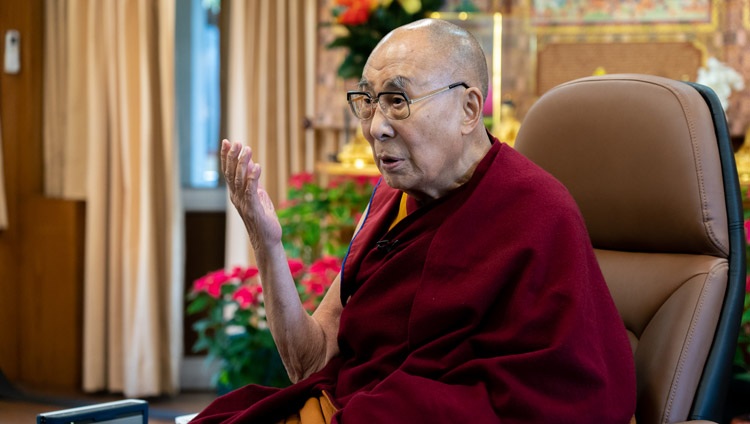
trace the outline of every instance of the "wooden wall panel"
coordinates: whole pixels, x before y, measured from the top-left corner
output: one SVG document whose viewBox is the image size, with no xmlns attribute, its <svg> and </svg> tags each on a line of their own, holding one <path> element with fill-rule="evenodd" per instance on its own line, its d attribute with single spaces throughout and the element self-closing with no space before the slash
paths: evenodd
<svg viewBox="0 0 750 424">
<path fill-rule="evenodd" d="M 0 120 L 2 124 L 5 181 L 9 212 L 9 229 L 0 234 L 0 369 L 12 380 L 32 387 L 76 389 L 80 387 L 81 376 L 82 306 L 84 203 L 50 199 L 43 196 L 42 113 L 43 0 L 12 0 L 0 2 L 0 35 L 4 41 L 6 29 L 18 29 L 21 36 L 21 72 L 16 75 L 0 73 Z"/>
<path fill-rule="evenodd" d="M 3 168 L 7 201 L 9 226 L 7 230 L 0 232 L 0 370 L 13 380 L 20 378 L 20 307 L 19 303 L 20 295 L 20 241 L 18 202 L 18 177 L 19 145 L 17 141 L 17 113 L 15 109 L 18 93 L 18 77 L 0 73 L 0 122 L 2 126 L 3 150 Z M 18 7 L 17 2 L 1 2 L 0 7 L 0 39 L 3 43 L 0 47 L 0 58 L 4 57 L 4 43 L 5 33 L 8 28 L 19 26 L 15 23 Z"/>
<path fill-rule="evenodd" d="M 21 260 L 22 274 L 21 299 L 21 378 L 27 385 L 47 387 L 74 388 L 80 387 L 81 376 L 83 304 L 82 287 L 83 265 L 84 203 L 48 199 L 37 196 L 31 196 L 21 203 L 26 216 L 22 223 Z"/>
<path fill-rule="evenodd" d="M 188 303 L 187 295 L 191 290 L 194 281 L 209 272 L 224 268 L 225 248 L 225 235 L 226 215 L 224 211 L 216 212 L 192 211 L 185 214 L 185 234 L 186 250 L 184 290 L 185 296 L 185 309 Z M 183 350 L 184 356 L 197 356 L 191 349 L 197 340 L 197 335 L 192 326 L 202 316 L 185 314 L 183 325 Z"/>
</svg>

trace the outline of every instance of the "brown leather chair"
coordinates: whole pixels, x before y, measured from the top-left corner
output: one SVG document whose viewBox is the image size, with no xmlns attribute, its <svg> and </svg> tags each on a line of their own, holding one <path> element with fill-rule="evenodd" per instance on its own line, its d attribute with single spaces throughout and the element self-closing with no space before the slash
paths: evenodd
<svg viewBox="0 0 750 424">
<path fill-rule="evenodd" d="M 526 114 L 514 147 L 559 179 L 569 189 L 582 211 L 601 267 L 629 335 L 635 359 L 637 378 L 637 423 L 641 424 L 682 422 L 688 420 L 719 421 L 729 379 L 743 305 L 745 277 L 745 255 L 741 195 L 724 113 L 714 93 L 706 87 L 653 76 L 627 74 L 585 78 L 563 84 L 544 94 Z"/>
</svg>

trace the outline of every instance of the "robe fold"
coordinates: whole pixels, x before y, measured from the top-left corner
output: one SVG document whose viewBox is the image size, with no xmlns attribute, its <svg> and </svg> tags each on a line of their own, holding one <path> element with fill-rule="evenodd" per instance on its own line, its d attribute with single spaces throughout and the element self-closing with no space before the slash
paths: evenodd
<svg viewBox="0 0 750 424">
<path fill-rule="evenodd" d="M 341 295 L 343 307 L 338 338 L 340 353 L 321 370 L 286 390 L 247 386 L 217 399 L 197 417 L 197 423 L 275 422 L 298 410 L 307 399 L 326 391 L 339 411 L 332 417 L 335 423 L 425 422 L 450 423 L 628 423 L 635 410 L 635 373 L 632 353 L 625 331 L 597 263 L 581 214 L 564 186 L 508 146 L 495 141 L 469 181 L 438 200 L 414 210 L 389 230 L 397 212 L 402 193 L 381 183 L 375 189 L 364 224 L 353 240 L 342 267 Z"/>
</svg>

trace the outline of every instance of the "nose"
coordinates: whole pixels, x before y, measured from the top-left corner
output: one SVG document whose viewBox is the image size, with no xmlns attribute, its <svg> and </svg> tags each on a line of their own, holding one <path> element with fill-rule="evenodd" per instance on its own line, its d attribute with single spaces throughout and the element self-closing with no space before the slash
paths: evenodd
<svg viewBox="0 0 750 424">
<path fill-rule="evenodd" d="M 369 132 L 373 139 L 381 141 L 385 141 L 395 136 L 395 132 L 389 121 L 384 114 L 380 106 L 374 108 L 373 116 L 370 121 L 370 125 Z"/>
</svg>

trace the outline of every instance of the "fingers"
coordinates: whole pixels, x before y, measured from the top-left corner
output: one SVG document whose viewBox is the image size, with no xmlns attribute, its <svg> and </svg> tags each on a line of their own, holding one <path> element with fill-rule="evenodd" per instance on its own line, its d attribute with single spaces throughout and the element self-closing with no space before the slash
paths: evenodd
<svg viewBox="0 0 750 424">
<path fill-rule="evenodd" d="M 240 142 L 231 142 L 228 140 L 223 140 L 221 148 L 221 164 L 225 179 L 228 184 L 232 184 L 237 167 L 238 159 L 243 146 Z"/>
<path fill-rule="evenodd" d="M 240 155 L 238 169 L 236 179 L 242 179 L 236 183 L 237 192 L 242 193 L 244 192 L 246 197 L 251 197 L 257 192 L 260 175 L 260 165 L 252 161 L 252 150 L 248 147 L 244 147 Z"/>
<path fill-rule="evenodd" d="M 226 139 L 222 141 L 220 157 L 221 157 L 221 166 L 228 188 L 233 192 L 243 193 L 246 188 L 246 176 L 249 170 L 254 169 L 254 163 L 252 160 L 252 150 L 247 146 L 243 146 L 238 142 L 231 142 Z"/>
<path fill-rule="evenodd" d="M 258 190 L 261 171 L 260 165 L 252 161 L 252 150 L 246 146 L 241 149 L 238 157 L 234 180 L 234 191 L 239 194 L 243 192 L 245 199 L 251 200 L 256 194 Z"/>
<path fill-rule="evenodd" d="M 249 147 L 245 146 L 241 148 L 241 149 L 238 155 L 237 166 L 235 173 L 235 185 L 238 190 L 243 190 L 246 188 L 247 180 L 256 164 L 252 160 L 252 151 Z"/>
<path fill-rule="evenodd" d="M 256 163 L 252 163 L 252 165 L 249 170 L 248 178 L 247 179 L 249 183 L 245 188 L 246 196 L 252 196 L 259 191 L 259 182 L 261 174 L 261 169 L 260 165 Z"/>
<path fill-rule="evenodd" d="M 224 173 L 226 180 L 226 172 L 227 166 L 226 162 L 227 156 L 231 146 L 231 144 L 228 139 L 223 139 L 221 143 L 220 152 L 220 163 L 221 167 L 220 169 L 222 173 Z"/>
<path fill-rule="evenodd" d="M 241 144 L 237 142 L 230 142 L 228 140 L 222 142 L 221 160 L 224 173 L 225 180 L 230 189 L 233 188 L 237 166 L 238 159 L 241 147 Z"/>
</svg>

